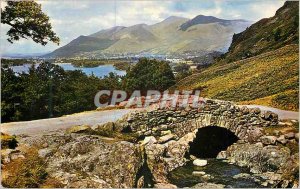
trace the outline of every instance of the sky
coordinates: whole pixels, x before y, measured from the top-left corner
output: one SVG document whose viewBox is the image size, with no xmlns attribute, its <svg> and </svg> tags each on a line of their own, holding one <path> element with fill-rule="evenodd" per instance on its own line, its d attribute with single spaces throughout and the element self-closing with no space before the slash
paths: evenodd
<svg viewBox="0 0 300 189">
<path fill-rule="evenodd" d="M 59 46 L 50 42 L 45 46 L 37 44 L 30 40 L 23 39 L 12 44 L 6 41 L 6 36 L 9 26 L 1 24 L 0 30 L 1 36 L 1 54 L 13 54 L 18 53 L 22 54 L 41 53 L 50 52 L 66 44 L 81 35 L 89 35 L 98 31 L 116 26 L 129 26 L 142 23 L 147 24 L 154 24 L 163 20 L 170 16 L 178 16 L 191 19 L 200 14 L 209 16 L 213 16 L 224 19 L 244 19 L 252 21 L 257 21 L 261 19 L 273 16 L 278 8 L 280 8 L 285 2 L 281 0 L 192 0 L 153 0 L 155 1 L 143 0 L 128 1 L 120 0 L 68 0 L 43 0 L 37 2 L 42 4 L 42 10 L 50 17 L 50 21 L 53 27 L 54 32 L 60 37 L 61 42 Z M 2 1 L 1 8 L 2 10 L 5 6 Z"/>
</svg>

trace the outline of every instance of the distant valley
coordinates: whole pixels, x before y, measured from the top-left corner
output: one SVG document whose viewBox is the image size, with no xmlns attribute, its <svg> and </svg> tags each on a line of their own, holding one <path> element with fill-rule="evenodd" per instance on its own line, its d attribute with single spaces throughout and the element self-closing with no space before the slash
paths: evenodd
<svg viewBox="0 0 300 189">
<path fill-rule="evenodd" d="M 80 36 L 64 46 L 44 56 L 47 57 L 56 58 L 69 57 L 76 57 L 101 58 L 113 55 L 123 54 L 162 54 L 166 55 L 171 54 L 179 54 L 193 52 L 202 52 L 219 51 L 223 52 L 227 50 L 232 40 L 232 34 L 241 32 L 251 25 L 251 21 L 241 20 L 225 20 L 210 16 L 199 15 L 192 19 L 171 16 L 161 22 L 151 25 L 139 24 L 128 27 L 118 26 L 95 33 L 88 36 Z"/>
</svg>

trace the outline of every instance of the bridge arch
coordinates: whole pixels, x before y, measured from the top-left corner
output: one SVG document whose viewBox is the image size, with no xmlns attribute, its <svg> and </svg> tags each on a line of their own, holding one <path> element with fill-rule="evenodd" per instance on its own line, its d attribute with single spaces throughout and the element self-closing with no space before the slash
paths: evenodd
<svg viewBox="0 0 300 189">
<path fill-rule="evenodd" d="M 226 148 L 238 141 L 239 138 L 232 132 L 229 130 L 223 127 L 213 126 L 207 126 L 209 127 L 205 127 L 197 129 L 194 140 L 191 142 L 189 142 L 189 149 L 188 153 L 189 155 L 193 155 L 198 158 L 213 158 L 217 157 L 218 153 L 222 151 L 228 149 Z"/>
</svg>

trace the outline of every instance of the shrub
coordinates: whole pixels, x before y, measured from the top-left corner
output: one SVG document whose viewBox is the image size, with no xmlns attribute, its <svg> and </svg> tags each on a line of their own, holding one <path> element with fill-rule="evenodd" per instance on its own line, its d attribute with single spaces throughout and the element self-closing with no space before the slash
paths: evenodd
<svg viewBox="0 0 300 189">
<path fill-rule="evenodd" d="M 1 132 L 1 149 L 8 149 L 6 148 L 15 149 L 13 148 L 17 147 L 18 143 L 18 141 L 17 141 L 15 136 L 11 136 L 7 134 Z"/>
</svg>

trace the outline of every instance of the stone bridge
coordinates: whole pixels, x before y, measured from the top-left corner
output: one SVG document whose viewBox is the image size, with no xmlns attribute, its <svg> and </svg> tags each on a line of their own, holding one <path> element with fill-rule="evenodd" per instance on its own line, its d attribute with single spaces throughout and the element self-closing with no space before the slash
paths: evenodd
<svg viewBox="0 0 300 189">
<path fill-rule="evenodd" d="M 226 149 L 233 144 L 249 144 L 260 143 L 263 139 L 266 144 L 274 139 L 265 138 L 264 134 L 263 127 L 274 126 L 278 124 L 278 115 L 269 111 L 263 112 L 257 108 L 249 109 L 246 107 L 240 107 L 230 102 L 216 100 L 206 99 L 204 105 L 198 108 L 188 107 L 176 109 L 166 108 L 168 109 L 157 109 L 149 111 L 135 112 L 114 123 L 114 128 L 122 128 L 120 132 L 127 133 L 133 133 L 138 136 L 141 146 L 144 151 L 146 164 L 152 174 L 152 179 L 154 183 L 168 183 L 167 173 L 184 164 L 191 159 L 199 154 L 200 149 L 209 153 L 201 157 L 215 157 L 224 155 Z M 210 138 L 211 132 L 205 133 L 206 128 L 220 128 L 221 130 L 213 134 L 220 134 Z M 196 149 L 195 154 L 191 149 Z M 206 139 L 210 143 L 205 143 Z M 213 153 L 208 152 L 213 149 Z"/>
<path fill-rule="evenodd" d="M 210 126 L 215 126 L 225 128 L 235 134 L 240 140 L 244 140 L 246 142 L 251 142 L 255 139 L 253 135 L 257 132 L 257 128 L 262 127 L 274 126 L 278 124 L 278 115 L 270 111 L 262 112 L 257 108 L 250 109 L 246 107 L 240 107 L 230 102 L 226 101 L 214 100 L 206 99 L 204 106 L 197 108 L 189 107 L 177 109 L 159 109 L 150 111 L 140 112 L 132 114 L 127 118 L 127 122 L 125 125 L 125 130 L 129 130 L 136 133 L 140 136 L 156 136 L 154 137 L 165 135 L 169 130 L 173 134 L 175 138 L 180 138 L 187 134 L 196 130 L 197 129 Z"/>
</svg>

